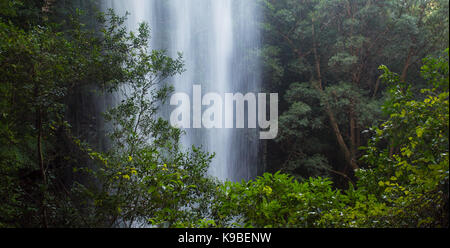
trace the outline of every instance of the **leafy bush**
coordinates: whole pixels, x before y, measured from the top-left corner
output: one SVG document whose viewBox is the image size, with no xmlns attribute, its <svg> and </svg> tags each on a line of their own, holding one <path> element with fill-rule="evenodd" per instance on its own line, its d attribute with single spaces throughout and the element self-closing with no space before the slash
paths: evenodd
<svg viewBox="0 0 450 248">
<path fill-rule="evenodd" d="M 321 215 L 334 208 L 342 207 L 344 197 L 338 190 L 334 190 L 331 186 L 332 182 L 328 179 L 318 178 L 310 178 L 308 182 L 300 183 L 291 176 L 279 173 L 272 174 L 266 173 L 261 177 L 247 182 L 237 183 L 228 182 L 221 186 L 219 190 L 219 204 L 216 204 L 214 210 L 217 217 L 216 223 L 220 225 L 225 225 L 251 227 L 310 227 L 315 226 L 317 221 Z"/>
<path fill-rule="evenodd" d="M 366 154 L 363 158 L 369 167 L 356 171 L 358 179 L 356 186 L 350 184 L 349 189 L 342 191 L 334 189 L 330 179 L 314 178 L 301 182 L 286 174 L 267 174 L 254 180 L 237 183 L 227 182 L 220 187 L 214 209 L 215 218 L 213 223 L 218 226 L 272 227 L 448 227 L 448 215 L 449 145 L 448 141 L 449 129 L 449 71 L 448 48 L 442 58 L 425 58 L 421 74 L 429 82 L 430 88 L 422 89 L 419 96 L 412 94 L 410 86 L 384 66 L 379 67 L 384 70 L 383 78 L 389 85 L 389 98 L 383 108 L 390 117 L 378 128 L 373 128 L 374 135 L 365 150 Z"/>
</svg>

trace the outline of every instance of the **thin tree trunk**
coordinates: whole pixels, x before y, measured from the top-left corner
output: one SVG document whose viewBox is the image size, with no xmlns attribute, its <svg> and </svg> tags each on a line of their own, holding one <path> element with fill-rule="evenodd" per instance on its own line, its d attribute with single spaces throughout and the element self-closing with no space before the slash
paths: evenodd
<svg viewBox="0 0 450 248">
<path fill-rule="evenodd" d="M 47 185 L 47 181 L 46 172 L 44 164 L 42 145 L 42 139 L 43 134 L 42 127 L 42 109 L 38 99 L 40 95 L 39 82 L 34 82 L 34 96 L 36 107 L 35 120 L 35 124 L 37 131 L 36 145 L 37 153 L 37 161 L 41 174 L 44 187 L 43 191 L 39 193 L 41 193 L 41 198 L 42 218 L 43 224 L 46 229 L 48 226 L 48 222 L 47 209 L 45 205 L 45 196 Z M 36 64 L 32 65 L 32 70 L 30 74 L 34 76 L 36 71 Z"/>
<path fill-rule="evenodd" d="M 38 131 L 37 140 L 37 147 L 38 161 L 41 173 L 44 186 L 44 192 L 40 192 L 42 193 L 42 206 L 43 224 L 46 229 L 48 226 L 48 218 L 47 209 L 44 201 L 45 199 L 45 191 L 47 187 L 47 179 L 43 156 L 42 145 L 42 115 L 40 107 L 39 106 L 37 113 L 37 127 Z"/>
<path fill-rule="evenodd" d="M 377 79 L 374 89 L 372 97 L 372 99 L 376 99 L 375 98 L 378 92 L 381 81 L 381 77 L 380 75 Z"/>
<path fill-rule="evenodd" d="M 38 158 L 38 162 L 42 177 L 43 181 L 46 186 L 47 182 L 47 179 L 46 174 L 43 157 L 42 144 L 42 119 L 40 107 L 39 106 L 37 113 L 37 123 L 36 123 L 38 131 L 37 140 L 37 146 Z"/>
<path fill-rule="evenodd" d="M 335 135 L 340 148 L 343 153 L 345 159 L 348 164 L 355 170 L 360 169 L 356 162 L 354 158 L 353 158 L 349 149 L 343 138 L 342 134 L 339 128 L 338 123 L 328 103 L 325 103 L 325 109 L 330 121 L 330 124 Z M 321 73 L 320 60 L 317 50 L 317 43 L 315 37 L 315 27 L 313 22 L 312 26 L 313 46 L 313 51 L 315 60 L 315 64 L 317 76 L 318 84 L 316 88 L 320 91 L 321 94 L 324 94 L 322 82 L 322 77 Z"/>
<path fill-rule="evenodd" d="M 37 150 L 37 162 L 41 173 L 43 185 L 44 185 L 44 190 L 41 194 L 41 202 L 42 212 L 43 224 L 46 229 L 48 226 L 48 222 L 47 209 L 45 205 L 45 191 L 47 187 L 47 179 L 46 172 L 44 164 L 42 144 L 42 139 L 43 134 L 42 129 L 42 113 L 41 106 L 38 106 L 36 112 L 36 123 L 35 123 L 37 131 L 37 142 L 36 146 Z M 39 87 L 36 82 L 34 91 L 36 100 L 39 96 Z M 35 104 L 39 105 L 39 103 Z"/>
<path fill-rule="evenodd" d="M 400 80 L 404 82 L 406 79 L 407 73 L 409 68 L 411 64 L 411 62 L 414 52 L 413 48 L 411 47 L 408 53 L 408 55 L 404 65 L 400 79 Z"/>
<path fill-rule="evenodd" d="M 361 145 L 361 135 L 360 126 L 358 125 L 356 125 L 356 134 L 357 132 L 356 139 L 356 146 L 358 149 Z"/>
<path fill-rule="evenodd" d="M 350 143 L 351 156 L 353 160 L 356 156 L 356 151 L 357 147 L 356 142 L 357 138 L 356 137 L 356 121 L 353 109 L 353 105 L 352 108 L 350 112 L 350 139 L 351 145 Z"/>
</svg>

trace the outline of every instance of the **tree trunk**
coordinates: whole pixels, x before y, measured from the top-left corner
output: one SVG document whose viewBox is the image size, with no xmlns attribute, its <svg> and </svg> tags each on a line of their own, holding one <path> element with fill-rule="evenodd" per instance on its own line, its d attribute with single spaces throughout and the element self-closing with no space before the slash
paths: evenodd
<svg viewBox="0 0 450 248">
<path fill-rule="evenodd" d="M 373 93 L 372 98 L 372 99 L 376 99 L 375 98 L 378 92 L 380 86 L 381 80 L 381 76 L 379 76 L 376 81 L 376 82 Z"/>
<path fill-rule="evenodd" d="M 353 109 L 353 105 L 352 108 L 350 112 L 350 139 L 351 145 L 350 143 L 351 157 L 352 159 L 356 158 L 356 154 L 357 144 L 356 139 L 357 141 L 356 135 L 357 137 L 356 130 L 356 120 Z"/>
<path fill-rule="evenodd" d="M 42 117 L 41 108 L 39 107 L 36 114 L 37 116 L 36 125 L 38 130 L 37 139 L 37 148 L 38 162 L 41 173 L 44 186 L 44 190 L 46 190 L 47 186 L 47 181 L 46 172 L 44 164 L 42 146 Z M 42 197 L 41 204 L 42 206 L 43 224 L 46 229 L 48 227 L 47 214 L 47 209 L 45 205 L 45 191 L 42 192 Z"/>
<path fill-rule="evenodd" d="M 36 107 L 35 120 L 35 124 L 37 131 L 36 150 L 37 148 L 37 163 L 39 167 L 41 174 L 44 187 L 43 191 L 39 193 L 41 193 L 41 198 L 42 218 L 43 224 L 46 229 L 48 227 L 47 214 L 47 209 L 45 205 L 45 193 L 47 186 L 47 181 L 46 172 L 44 164 L 43 154 L 42 147 L 42 138 L 43 134 L 42 127 L 42 110 L 41 105 L 39 101 L 40 91 L 39 86 L 39 82 L 34 82 L 34 98 Z M 36 65 L 33 65 L 32 70 L 33 71 L 29 74 L 34 76 L 36 71 Z"/>
<path fill-rule="evenodd" d="M 335 135 L 340 148 L 348 165 L 355 170 L 359 169 L 359 168 L 348 147 L 344 140 L 336 119 L 328 103 L 325 103 L 325 109 L 329 119 L 333 132 Z M 317 50 L 317 43 L 315 37 L 315 27 L 313 22 L 312 26 L 313 46 L 313 51 L 315 60 L 315 64 L 317 76 L 318 84 L 316 88 L 322 94 L 324 94 L 322 82 L 321 70 L 320 63 L 320 59 Z"/>
<path fill-rule="evenodd" d="M 406 79 L 408 68 L 410 67 L 412 58 L 414 53 L 414 51 L 412 47 L 411 47 L 408 53 L 408 55 L 404 65 L 400 79 L 400 80 L 404 82 Z"/>
</svg>

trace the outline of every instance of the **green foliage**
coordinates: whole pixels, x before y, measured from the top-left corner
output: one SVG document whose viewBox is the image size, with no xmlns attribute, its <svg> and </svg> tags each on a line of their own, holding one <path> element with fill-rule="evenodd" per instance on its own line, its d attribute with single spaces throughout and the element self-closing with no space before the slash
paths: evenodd
<svg viewBox="0 0 450 248">
<path fill-rule="evenodd" d="M 126 31 L 124 24 L 126 17 L 118 17 L 111 10 L 105 14 L 99 14 L 96 21 L 97 30 L 88 29 L 80 20 L 83 13 L 78 11 L 65 19 L 63 24 L 46 22 L 42 25 L 31 25 L 25 29 L 9 21 L 0 20 L 0 130 L 1 134 L 0 171 L 2 178 L 0 185 L 0 194 L 3 199 L 0 209 L 0 225 L 10 227 L 20 226 L 39 227 L 108 227 L 150 225 L 174 225 L 193 221 L 208 215 L 208 201 L 214 181 L 206 177 L 206 172 L 212 157 L 195 147 L 189 150 L 181 149 L 178 143 L 181 132 L 156 116 L 157 110 L 171 91 L 171 87 L 166 82 L 168 78 L 184 71 L 181 57 L 174 59 L 167 56 L 164 51 L 149 49 L 149 27 L 143 23 L 136 33 Z M 72 127 L 67 121 L 68 99 L 72 91 L 81 91 L 88 87 L 111 93 L 120 92 L 122 96 L 120 103 L 105 113 L 105 120 L 109 122 L 109 147 L 105 153 L 97 151 L 84 141 L 72 135 Z M 11 9 L 1 13 L 13 16 L 20 8 L 10 4 Z"/>
<path fill-rule="evenodd" d="M 449 94 L 448 90 L 449 78 L 448 49 L 440 58 L 428 58 L 424 60 L 424 65 L 421 70 L 422 77 L 427 80 L 429 88 L 421 89 L 421 96 L 413 98 L 409 85 L 400 82 L 397 75 L 391 72 L 385 66 L 381 67 L 385 72 L 384 77 L 390 86 L 389 100 L 383 109 L 390 115 L 389 120 L 383 123 L 380 128 L 374 129 L 376 135 L 367 148 L 367 154 L 364 159 L 377 167 L 366 172 L 368 175 L 363 182 L 371 187 L 377 182 L 384 192 L 379 192 L 379 196 L 387 201 L 399 213 L 396 222 L 406 226 L 443 226 L 448 225 L 448 164 Z M 378 144 L 386 140 L 391 144 L 389 149 L 379 149 Z"/>
<path fill-rule="evenodd" d="M 288 158 L 280 169 L 284 172 L 288 172 L 299 177 L 320 176 L 328 176 L 331 168 L 326 157 L 320 154 L 323 150 L 327 149 L 327 143 L 320 141 L 325 137 L 324 132 L 326 132 L 325 123 L 326 121 L 322 115 L 316 113 L 320 101 L 317 92 L 307 83 L 294 83 L 286 93 L 286 101 L 291 104 L 290 108 L 279 117 L 279 124 L 281 128 L 278 136 L 276 140 L 288 154 Z"/>
<path fill-rule="evenodd" d="M 301 183 L 287 174 L 266 174 L 254 180 L 238 183 L 227 182 L 219 188 L 216 204 L 213 209 L 215 216 L 213 224 L 219 226 L 258 227 L 419 227 L 448 227 L 448 200 L 449 162 L 448 158 L 449 148 L 448 138 L 449 122 L 449 65 L 447 49 L 445 54 L 438 58 L 426 58 L 421 71 L 423 78 L 427 80 L 430 88 L 421 89 L 422 95 L 421 100 L 415 100 L 405 82 L 400 81 L 399 76 L 391 72 L 385 66 L 379 67 L 384 70 L 383 78 L 389 85 L 389 99 L 384 105 L 384 110 L 391 115 L 380 127 L 374 129 L 374 135 L 365 149 L 366 153 L 363 158 L 371 167 L 359 170 L 356 174 L 359 179 L 355 188 L 351 183 L 349 188 L 343 191 L 333 189 L 330 179 L 312 178 Z M 395 144 L 395 150 L 390 154 L 391 143 Z"/>
<path fill-rule="evenodd" d="M 182 132 L 157 116 L 158 110 L 172 90 L 168 79 L 184 71 L 181 56 L 170 58 L 165 52 L 149 48 L 149 27 L 143 23 L 136 32 L 128 32 L 124 25 L 126 18 L 117 16 L 111 11 L 97 16 L 95 21 L 86 24 L 82 13 L 77 10 L 68 17 L 62 12 L 67 1 L 62 1 L 50 12 L 42 12 L 44 1 L 0 1 L 0 199 L 0 227 L 133 227 L 148 226 L 171 227 L 448 227 L 449 81 L 448 52 L 436 57 L 436 52 L 448 38 L 448 1 L 303 1 L 301 5 L 295 0 L 260 1 L 265 10 L 264 22 L 265 44 L 259 54 L 263 58 L 265 87 L 283 93 L 280 135 L 269 147 L 271 151 L 279 149 L 281 155 L 268 161 L 281 161 L 270 168 L 275 174 L 267 173 L 251 181 L 219 183 L 206 175 L 212 156 L 195 147 L 183 148 L 179 143 Z M 68 119 L 71 93 L 93 90 L 119 95 L 117 103 L 103 114 L 107 124 L 108 146 L 103 150 L 73 134 L 74 129 Z M 353 159 L 361 158 L 361 168 L 350 173 L 336 134 L 340 134 Z M 411 70 L 425 54 L 435 55 L 424 60 L 419 74 Z M 382 77 L 376 69 L 383 61 L 401 75 L 391 72 L 387 66 L 381 66 Z M 357 149 L 368 138 L 367 148 Z M 381 108 L 388 119 L 381 120 Z M 330 180 L 332 175 L 343 180 Z M 386 87 L 387 95 L 380 97 Z"/>
<path fill-rule="evenodd" d="M 339 191 L 332 189 L 331 183 L 328 179 L 316 178 L 311 178 L 306 182 L 300 183 L 291 176 L 279 173 L 271 174 L 266 173 L 261 177 L 247 182 L 237 183 L 228 182 L 220 187 L 218 199 L 220 203 L 214 206 L 214 211 L 217 216 L 216 224 L 225 226 L 274 228 L 281 227 L 313 227 L 324 213 L 343 204 L 341 199 L 343 196 Z"/>
<path fill-rule="evenodd" d="M 157 117 L 158 106 L 162 104 L 172 89 L 165 81 L 170 77 L 183 71 L 183 64 L 181 58 L 173 59 L 165 55 L 164 51 L 147 51 L 149 32 L 147 25 L 142 24 L 137 34 L 131 33 L 128 39 L 132 47 L 132 51 L 123 69 L 126 76 L 126 84 L 120 87 L 122 91 L 120 103 L 105 113 L 105 117 L 112 127 L 109 133 L 111 142 L 109 150 L 103 154 L 92 152 L 88 154 L 101 163 L 93 170 L 81 167 L 79 171 L 93 177 L 91 186 L 78 184 L 78 192 L 95 203 L 88 202 L 82 207 L 90 211 L 85 219 L 93 220 L 88 226 L 133 226 L 160 225 L 171 226 L 181 222 L 189 222 L 207 214 L 207 201 L 202 197 L 207 197 L 214 182 L 205 176 L 212 157 L 193 146 L 192 151 L 185 152 L 180 149 L 178 142 L 181 134 L 180 130 L 174 128 L 166 121 Z"/>
<path fill-rule="evenodd" d="M 373 1 L 369 0 L 359 1 L 338 0 L 334 1 L 310 0 L 301 2 L 290 0 L 270 1 L 259 1 L 264 12 L 263 19 L 264 45 L 261 51 L 264 73 L 264 88 L 270 91 L 276 91 L 284 96 L 280 106 L 280 138 L 275 142 L 270 142 L 267 149 L 276 151 L 268 154 L 268 165 L 271 171 L 289 171 L 298 177 L 325 176 L 323 163 L 317 163 L 319 168 L 304 165 L 305 158 L 321 156 L 327 162 L 328 168 L 345 174 L 352 178 L 354 166 L 348 161 L 357 161 L 364 154 L 357 148 L 367 142 L 369 136 L 362 131 L 377 123 L 383 117 L 380 110 L 383 100 L 383 93 L 386 87 L 379 78 L 378 65 L 385 64 L 394 71 L 398 71 L 403 82 L 409 78 L 415 81 L 413 88 L 422 88 L 426 80 L 418 80 L 420 74 L 412 67 L 420 67 L 422 58 L 430 54 L 434 55 L 445 48 L 448 42 L 448 1 L 435 0 L 431 1 L 400 1 L 394 0 Z M 348 180 L 336 175 L 335 181 L 341 187 L 345 187 Z"/>
<path fill-rule="evenodd" d="M 95 37 L 90 38 L 91 33 L 81 30 L 74 19 L 73 28 L 64 33 L 58 31 L 55 25 L 33 26 L 25 30 L 9 22 L 0 21 L 0 62 L 1 86 L 0 90 L 1 136 L 2 151 L 1 164 L 1 169 L 10 184 L 1 189 L 2 195 L 8 195 L 12 193 L 14 197 L 4 197 L 12 201 L 4 201 L 5 209 L 16 208 L 18 212 L 10 215 L 6 214 L 3 223 L 25 223 L 25 225 L 35 225 L 45 215 L 49 207 L 46 202 L 47 194 L 51 187 L 59 187 L 49 182 L 51 178 L 49 171 L 57 167 L 57 158 L 55 146 L 59 135 L 68 125 L 64 118 L 65 107 L 64 100 L 67 95 L 75 85 L 81 84 L 88 79 L 86 75 L 93 75 L 92 67 L 97 61 L 100 48 L 89 49 L 92 53 L 85 50 L 81 44 L 94 43 Z"/>
</svg>

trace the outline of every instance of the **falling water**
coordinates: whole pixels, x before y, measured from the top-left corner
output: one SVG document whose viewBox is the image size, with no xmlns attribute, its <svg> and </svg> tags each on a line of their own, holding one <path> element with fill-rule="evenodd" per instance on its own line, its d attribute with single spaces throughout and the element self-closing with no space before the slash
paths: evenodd
<svg viewBox="0 0 450 248">
<path fill-rule="evenodd" d="M 207 92 L 213 92 L 221 94 L 228 93 L 239 93 L 260 92 L 259 66 L 255 57 L 255 52 L 259 45 L 258 18 L 258 9 L 255 0 L 103 0 L 103 9 L 112 8 L 122 16 L 127 10 L 130 14 L 127 25 L 130 30 L 135 30 L 140 22 L 146 22 L 150 25 L 152 37 L 151 46 L 155 49 L 166 49 L 171 57 L 176 57 L 179 51 L 183 54 L 186 72 L 171 79 L 176 91 L 190 94 L 192 103 L 193 84 L 201 85 L 203 95 Z M 182 141 L 185 148 L 192 145 L 201 146 L 205 150 L 216 154 L 210 168 L 210 174 L 222 180 L 230 180 L 234 181 L 253 178 L 260 173 L 261 168 L 258 154 L 260 149 L 259 134 L 257 129 L 187 129 Z M 167 117 L 173 106 L 164 106 L 162 115 Z"/>
</svg>

